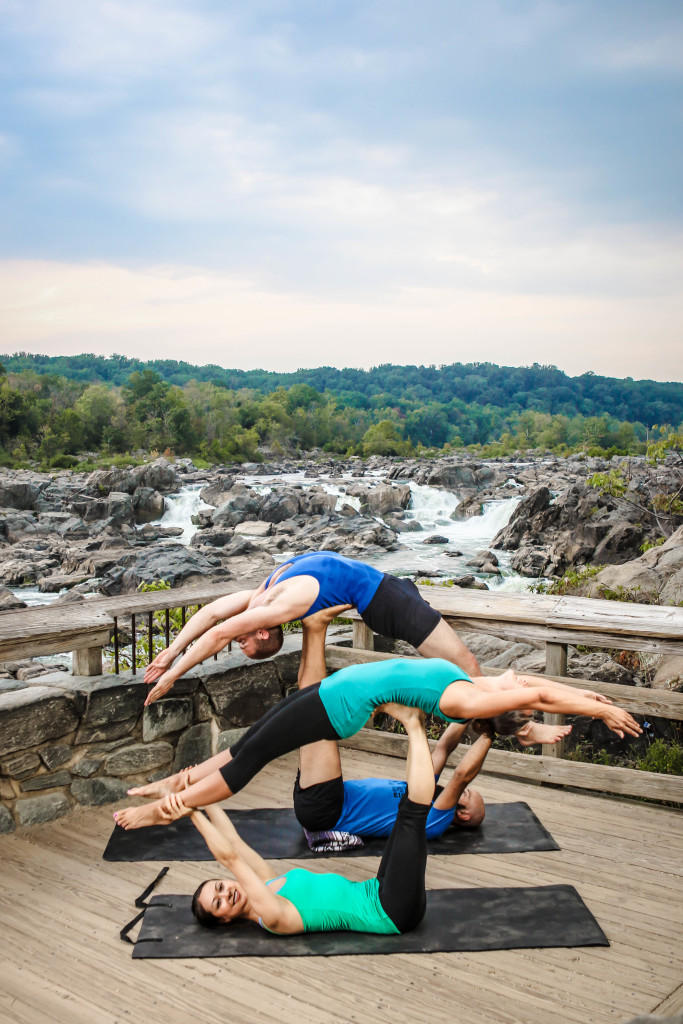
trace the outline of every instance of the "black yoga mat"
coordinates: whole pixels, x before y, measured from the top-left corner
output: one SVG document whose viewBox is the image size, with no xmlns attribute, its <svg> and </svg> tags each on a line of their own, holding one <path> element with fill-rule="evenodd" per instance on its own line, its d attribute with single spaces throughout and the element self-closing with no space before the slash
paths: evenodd
<svg viewBox="0 0 683 1024">
<path fill-rule="evenodd" d="M 428 841 L 429 854 L 534 852 L 560 849 L 558 845 L 525 802 L 488 805 L 484 822 L 477 829 L 450 828 L 438 839 Z M 365 840 L 363 847 L 339 853 L 315 854 L 309 848 L 292 808 L 262 808 L 254 810 L 231 811 L 230 816 L 241 837 L 266 859 L 298 859 L 343 856 L 381 856 L 386 842 L 385 838 Z M 155 826 L 129 831 L 115 827 L 103 855 L 108 861 L 204 861 L 213 859 L 203 839 L 189 819 L 182 819 L 167 826 Z"/>
<path fill-rule="evenodd" d="M 609 945 L 608 940 L 574 888 L 565 884 L 529 888 L 489 888 L 428 891 L 426 916 L 417 929 L 404 935 L 382 935 L 348 932 L 311 933 L 285 937 L 272 935 L 250 921 L 237 921 L 228 926 L 207 929 L 197 924 L 192 915 L 189 895 L 161 895 L 153 897 L 144 915 L 142 926 L 133 953 L 133 958 L 179 958 L 245 956 L 320 956 L 360 954 L 415 953 Z"/>
</svg>

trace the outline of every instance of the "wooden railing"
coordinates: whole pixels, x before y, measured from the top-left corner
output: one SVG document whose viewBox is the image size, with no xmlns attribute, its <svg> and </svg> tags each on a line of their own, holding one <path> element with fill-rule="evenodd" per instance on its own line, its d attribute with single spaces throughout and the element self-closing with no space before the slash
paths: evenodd
<svg viewBox="0 0 683 1024">
<path fill-rule="evenodd" d="M 566 677 L 569 644 L 664 654 L 683 654 L 683 608 L 647 605 L 582 598 L 505 594 L 436 587 L 420 587 L 421 594 L 457 632 L 479 631 L 515 641 L 525 640 L 545 643 L 546 665 L 544 676 L 577 688 L 584 688 L 603 694 L 632 713 L 683 721 L 683 693 L 605 683 Z M 541 757 L 492 750 L 485 765 L 497 773 L 602 791 L 683 803 L 683 777 L 563 760 L 563 744 L 544 745 Z M 351 664 L 393 656 L 374 652 L 373 633 L 353 611 L 353 649 L 328 647 L 326 652 L 328 667 L 335 669 Z M 382 735 L 375 730 L 365 730 L 347 743 L 389 753 L 393 746 L 402 751 L 400 738 Z M 544 715 L 548 724 L 562 724 L 564 716 Z M 505 670 L 483 666 L 489 674 L 500 674 Z"/>
<path fill-rule="evenodd" d="M 588 599 L 467 591 L 450 588 L 423 587 L 422 594 L 456 631 L 480 631 L 513 640 L 544 641 L 546 649 L 546 676 L 573 686 L 601 692 L 632 713 L 683 721 L 683 694 L 666 690 L 632 687 L 566 677 L 568 645 L 572 644 L 661 653 L 683 654 L 683 609 Z M 152 641 L 155 612 L 166 611 L 166 641 L 168 645 L 168 610 L 204 604 L 236 589 L 219 584 L 207 587 L 190 587 L 110 598 L 99 598 L 73 605 L 34 608 L 0 614 L 0 662 L 24 657 L 73 651 L 74 674 L 93 675 L 102 672 L 102 650 L 117 634 L 120 619 L 132 619 L 132 633 L 136 634 L 136 622 Z M 563 760 L 561 745 L 544 747 L 541 757 L 492 750 L 485 765 L 495 773 L 600 791 L 683 803 L 683 779 L 676 776 Z M 353 611 L 353 648 L 326 647 L 327 666 L 333 670 L 356 663 L 394 656 L 375 652 L 373 634 Z M 402 749 L 401 738 L 366 729 L 347 744 L 385 752 Z M 486 669 L 491 675 L 504 671 L 491 667 Z M 562 718 L 548 716 L 554 723 Z"/>
</svg>

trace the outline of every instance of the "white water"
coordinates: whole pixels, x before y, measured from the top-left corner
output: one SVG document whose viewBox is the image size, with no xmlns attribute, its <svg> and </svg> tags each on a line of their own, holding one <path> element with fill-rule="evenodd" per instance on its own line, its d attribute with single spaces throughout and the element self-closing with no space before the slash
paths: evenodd
<svg viewBox="0 0 683 1024">
<path fill-rule="evenodd" d="M 466 574 L 482 575 L 466 565 L 467 561 L 480 550 L 489 548 L 494 537 L 509 520 L 520 499 L 514 498 L 492 501 L 485 504 L 483 515 L 454 521 L 449 517 L 460 502 L 454 493 L 442 489 L 417 484 L 410 481 L 411 500 L 406 513 L 406 520 L 415 519 L 422 527 L 422 531 L 404 532 L 399 535 L 399 543 L 410 551 L 410 557 L 404 549 L 380 556 L 374 561 L 386 571 L 392 571 L 399 575 L 406 574 L 443 575 L 454 576 Z M 509 568 L 509 553 L 502 551 L 496 551 L 503 578 L 485 577 L 489 586 L 509 589 L 513 579 L 519 579 L 519 589 L 524 589 L 528 583 L 527 579 L 513 577 Z M 448 543 L 425 544 L 425 539 L 437 535 L 445 537 Z M 446 552 L 462 552 L 458 556 Z"/>
<path fill-rule="evenodd" d="M 192 521 L 192 516 L 196 516 L 199 511 L 214 508 L 202 500 L 199 493 L 204 485 L 198 484 L 189 485 L 177 493 L 165 497 L 166 510 L 158 524 L 163 527 L 183 527 L 183 534 L 174 539 L 184 545 L 189 545 L 198 528 Z"/>
<path fill-rule="evenodd" d="M 508 552 L 496 550 L 502 577 L 485 576 L 465 564 L 479 550 L 490 548 L 491 542 L 500 529 L 507 524 L 521 497 L 511 497 L 486 503 L 483 515 L 455 521 L 449 517 L 460 501 L 453 492 L 410 482 L 411 498 L 405 517 L 420 522 L 422 530 L 398 535 L 399 550 L 372 557 L 373 563 L 383 570 L 402 575 L 446 576 L 450 577 L 469 574 L 485 579 L 490 588 L 500 590 L 526 590 L 531 581 L 512 572 L 509 567 L 510 557 Z M 164 527 L 182 527 L 184 533 L 174 540 L 188 546 L 198 528 L 191 520 L 199 511 L 213 507 L 202 500 L 199 493 L 204 485 L 192 484 L 165 498 L 166 510 L 158 524 Z M 338 496 L 336 509 L 347 503 L 358 510 L 362 499 L 345 494 L 344 485 L 333 484 L 322 476 L 318 478 L 305 477 L 303 471 L 270 477 L 250 476 L 239 479 L 262 495 L 269 493 L 279 484 L 298 484 L 307 489 L 319 484 L 326 492 Z M 31 606 L 49 604 L 60 595 L 41 593 L 37 587 L 14 589 L 15 594 Z M 343 477 L 354 483 L 384 482 L 378 471 L 356 479 L 346 472 Z M 425 544 L 425 539 L 437 534 L 447 538 L 447 543 Z M 278 552 L 275 561 L 291 556 L 292 552 Z M 446 552 L 462 552 L 454 557 Z"/>
<path fill-rule="evenodd" d="M 32 607 L 50 604 L 66 591 L 63 590 L 58 593 L 44 593 L 40 591 L 38 587 L 24 587 L 18 588 L 12 587 L 11 589 L 15 596 L 19 598 L 25 602 L 27 606 Z"/>
</svg>

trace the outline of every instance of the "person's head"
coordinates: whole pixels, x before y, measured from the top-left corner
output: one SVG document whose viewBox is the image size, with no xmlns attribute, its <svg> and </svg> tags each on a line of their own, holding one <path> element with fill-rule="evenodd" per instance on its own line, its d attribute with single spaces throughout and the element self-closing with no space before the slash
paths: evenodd
<svg viewBox="0 0 683 1024">
<path fill-rule="evenodd" d="M 485 719 L 474 719 L 471 724 L 473 732 L 484 733 L 492 731 L 495 735 L 502 736 L 513 735 L 533 718 L 533 712 L 524 710 L 511 710 L 494 717 Z"/>
<path fill-rule="evenodd" d="M 460 797 L 456 806 L 456 811 L 453 823 L 459 826 L 472 828 L 478 826 L 483 820 L 485 816 L 485 804 L 482 795 L 475 789 L 468 787 L 463 792 Z"/>
<path fill-rule="evenodd" d="M 242 652 L 250 658 L 260 660 L 270 657 L 277 653 L 282 646 L 284 638 L 282 626 L 277 626 L 264 629 L 258 629 L 241 635 L 237 640 Z"/>
<path fill-rule="evenodd" d="M 201 882 L 192 897 L 192 911 L 197 921 L 205 927 L 215 927 L 222 924 L 228 924 L 232 921 L 244 915 L 248 902 L 247 897 L 239 883 L 231 879 L 212 879 Z"/>
</svg>

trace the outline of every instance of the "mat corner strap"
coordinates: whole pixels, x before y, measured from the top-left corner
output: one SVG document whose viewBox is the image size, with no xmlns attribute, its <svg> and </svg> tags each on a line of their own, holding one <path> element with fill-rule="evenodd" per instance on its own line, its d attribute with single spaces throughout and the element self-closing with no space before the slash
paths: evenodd
<svg viewBox="0 0 683 1024">
<path fill-rule="evenodd" d="M 121 929 L 119 935 L 121 940 L 135 946 L 137 940 L 132 939 L 129 934 L 134 927 L 142 920 L 150 904 L 145 902 L 154 890 L 159 882 L 169 872 L 169 866 L 163 867 L 155 878 L 143 891 L 135 900 L 134 904 L 136 908 L 141 908 L 139 913 Z M 147 938 L 137 941 L 149 942 L 161 942 L 162 938 Z M 173 904 L 164 904 L 170 906 Z"/>
</svg>

